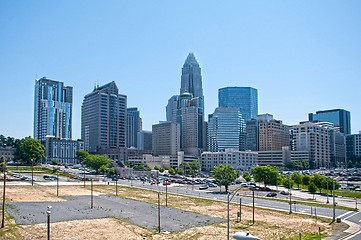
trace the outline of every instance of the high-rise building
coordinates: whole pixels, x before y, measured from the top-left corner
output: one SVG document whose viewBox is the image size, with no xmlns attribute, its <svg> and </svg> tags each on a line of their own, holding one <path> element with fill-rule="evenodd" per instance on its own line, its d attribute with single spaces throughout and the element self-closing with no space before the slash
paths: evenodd
<svg viewBox="0 0 361 240">
<path fill-rule="evenodd" d="M 351 121 L 350 112 L 346 110 L 342 109 L 331 109 L 333 110 L 328 110 L 318 111 L 314 114 L 315 113 L 309 113 L 309 121 L 313 121 L 328 122 L 334 124 L 335 128 L 339 130 L 342 133 L 344 133 L 348 135 L 351 134 Z"/>
<path fill-rule="evenodd" d="M 216 108 L 213 114 L 209 114 L 208 129 L 208 151 L 213 152 L 217 152 L 223 150 L 227 148 L 234 148 L 240 151 L 244 151 L 245 147 L 245 123 L 239 108 L 234 108 L 222 107 L 220 108 Z"/>
<path fill-rule="evenodd" d="M 46 141 L 46 135 L 67 139 L 72 139 L 72 101 L 73 89 L 69 86 L 64 86 L 63 82 L 48 79 L 45 77 L 35 80 L 34 122 L 34 138 L 42 141 Z"/>
<path fill-rule="evenodd" d="M 236 107 L 240 108 L 243 117 L 246 121 L 248 120 L 255 119 L 258 114 L 258 96 L 257 89 L 250 87 L 225 87 L 218 90 L 218 103 L 219 107 Z"/>
<path fill-rule="evenodd" d="M 267 119 L 271 114 L 267 114 L 265 115 L 260 115 L 256 118 L 259 120 L 259 151 L 267 151 L 282 150 L 282 147 L 286 146 L 290 147 L 290 141 L 289 126 L 282 124 L 282 121 L 273 119 Z"/>
<path fill-rule="evenodd" d="M 256 119 L 247 120 L 246 123 L 246 150 L 257 151 L 259 151 L 259 123 L 262 122 L 273 120 L 273 115 L 269 114 L 260 114 L 259 116 L 258 114 Z"/>
<path fill-rule="evenodd" d="M 138 132 L 142 130 L 142 120 L 140 116 L 140 112 L 139 112 L 138 108 L 127 108 L 127 146 L 128 148 L 133 147 L 137 148 L 137 137 Z"/>
<path fill-rule="evenodd" d="M 361 158 L 361 130 L 358 134 L 354 134 L 350 135 L 347 136 L 347 159 L 348 161 L 355 157 Z"/>
<path fill-rule="evenodd" d="M 176 121 L 177 108 L 178 96 L 179 95 L 173 95 L 168 101 L 168 103 L 166 107 L 166 120 L 169 121 Z"/>
<path fill-rule="evenodd" d="M 326 167 L 330 167 L 331 163 L 331 136 L 330 138 L 331 125 L 327 126 L 311 122 L 301 122 L 300 124 L 291 127 L 291 131 L 294 151 L 309 151 L 309 156 L 310 166 L 314 168 Z"/>
<path fill-rule="evenodd" d="M 165 123 L 161 123 L 153 125 L 152 126 L 152 148 L 155 156 L 162 155 L 171 155 L 176 156 L 180 150 L 180 126 L 181 125 L 176 122 L 163 122 Z"/>
<path fill-rule="evenodd" d="M 180 95 L 184 94 L 185 93 L 191 93 L 194 98 L 201 98 L 203 101 L 203 93 L 202 82 L 201 69 L 193 53 L 189 53 L 189 54 L 184 64 L 182 69 L 181 84 Z"/>
<path fill-rule="evenodd" d="M 82 106 L 82 113 L 81 126 L 82 132 L 81 134 L 85 144 L 85 150 L 91 152 L 96 152 L 101 149 L 126 147 L 126 123 L 127 115 L 126 111 L 127 101 L 127 96 L 118 93 L 118 89 L 114 81 L 99 87 L 100 86 L 95 87 L 92 93 L 87 94 L 84 98 Z"/>
<path fill-rule="evenodd" d="M 152 133 L 151 131 L 147 131 L 143 130 L 138 132 L 137 141 L 137 148 L 140 150 L 152 150 Z"/>
<path fill-rule="evenodd" d="M 203 100 L 198 97 L 193 99 L 191 93 L 184 93 L 179 96 L 178 102 L 177 117 L 177 121 L 180 125 L 180 134 L 181 151 L 183 151 L 185 155 L 189 155 L 199 157 L 203 149 L 203 145 L 204 143 L 203 139 L 204 135 L 203 110 Z"/>
</svg>

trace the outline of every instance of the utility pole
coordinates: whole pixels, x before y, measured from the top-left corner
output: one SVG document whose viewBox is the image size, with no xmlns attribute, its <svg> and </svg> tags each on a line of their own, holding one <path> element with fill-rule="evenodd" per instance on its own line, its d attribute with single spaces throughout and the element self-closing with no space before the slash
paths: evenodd
<svg viewBox="0 0 361 240">
<path fill-rule="evenodd" d="M 116 176 L 116 197 L 117 195 L 118 189 L 117 184 L 118 186 L 118 178 Z"/>
<path fill-rule="evenodd" d="M 240 223 L 241 221 L 242 207 L 242 199 L 240 196 L 240 203 L 239 207 L 240 207 L 239 213 Z"/>
</svg>

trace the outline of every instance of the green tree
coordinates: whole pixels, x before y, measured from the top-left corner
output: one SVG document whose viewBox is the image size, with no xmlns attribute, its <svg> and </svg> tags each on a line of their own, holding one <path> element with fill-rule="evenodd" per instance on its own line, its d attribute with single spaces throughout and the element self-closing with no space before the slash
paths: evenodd
<svg viewBox="0 0 361 240">
<path fill-rule="evenodd" d="M 107 166 L 109 162 L 109 158 L 105 156 L 101 155 L 89 155 L 85 160 L 85 164 L 86 166 L 91 168 L 96 171 L 99 172 L 100 167 L 104 165 L 105 166 Z"/>
<path fill-rule="evenodd" d="M 0 158 L 1 163 L 0 168 L 1 168 L 1 172 L 5 172 L 7 169 L 7 161 L 5 156 L 1 156 L 1 160 Z"/>
<path fill-rule="evenodd" d="M 110 173 L 108 174 L 112 176 L 115 175 L 115 171 L 114 168 L 110 168 L 108 173 Z"/>
<path fill-rule="evenodd" d="M 278 174 L 278 167 L 273 167 L 269 165 L 265 166 L 259 166 L 252 168 L 253 177 L 255 182 L 263 182 L 265 186 L 269 185 L 270 184 L 276 185 L 276 181 Z"/>
<path fill-rule="evenodd" d="M 288 176 L 284 178 L 282 184 L 285 188 L 289 189 L 293 187 L 294 183 L 294 179 L 293 181 L 291 176 L 291 185 L 290 182 L 290 176 Z"/>
<path fill-rule="evenodd" d="M 160 168 L 159 170 L 162 174 L 165 170 L 164 168 Z"/>
<path fill-rule="evenodd" d="M 212 171 L 211 172 L 214 179 L 216 179 L 217 182 L 220 187 L 223 186 L 225 186 L 226 192 L 228 192 L 228 188 L 232 182 L 236 180 L 240 175 L 239 173 L 234 170 L 232 166 L 228 165 L 219 165 L 219 167 L 214 167 L 214 170 Z"/>
<path fill-rule="evenodd" d="M 168 171 L 169 174 L 174 175 L 175 173 L 175 171 L 171 166 Z"/>
<path fill-rule="evenodd" d="M 107 171 L 107 167 L 104 165 L 102 165 L 99 169 L 99 171 L 103 174 L 105 174 Z"/>
<path fill-rule="evenodd" d="M 315 185 L 319 190 L 320 194 L 321 192 L 321 191 L 325 185 L 324 182 L 325 180 L 326 182 L 326 178 L 318 174 L 315 174 L 312 179 L 314 184 L 315 184 Z"/>
<path fill-rule="evenodd" d="M 302 177 L 298 172 L 294 172 L 292 175 L 292 180 L 293 180 L 296 185 L 297 183 L 298 190 L 299 188 L 299 186 L 302 182 Z"/>
<path fill-rule="evenodd" d="M 311 177 L 307 175 L 303 175 L 305 176 L 302 176 L 302 184 L 306 186 L 308 186 L 310 183 Z"/>
<path fill-rule="evenodd" d="M 314 195 L 317 189 L 316 185 L 312 182 L 308 185 L 308 190 L 312 195 L 313 193 L 313 198 L 314 200 Z"/>
<path fill-rule="evenodd" d="M 45 156 L 44 154 L 45 148 L 41 143 L 39 140 L 36 140 L 30 137 L 25 137 L 25 138 L 18 141 L 17 141 L 16 145 L 16 149 L 14 152 L 14 156 L 15 160 L 19 160 L 20 161 L 24 164 L 31 164 L 31 159 L 33 159 L 35 163 L 44 158 L 45 160 Z"/>
<path fill-rule="evenodd" d="M 57 165 L 58 163 L 56 159 L 51 159 L 51 164 L 53 165 Z"/>
<path fill-rule="evenodd" d="M 82 150 L 78 150 L 76 153 L 76 157 L 79 163 L 83 163 L 89 155 L 90 154 L 86 151 Z"/>
<path fill-rule="evenodd" d="M 175 170 L 178 175 L 183 175 L 183 171 L 180 169 L 176 168 Z"/>
<path fill-rule="evenodd" d="M 245 180 L 246 181 L 248 182 L 251 181 L 252 178 L 250 174 L 248 173 L 250 172 L 245 171 L 242 176 Z"/>
<path fill-rule="evenodd" d="M 188 173 L 189 171 L 191 168 L 190 169 L 190 164 L 187 162 L 182 162 L 179 166 L 180 169 L 183 169 L 184 174 L 187 175 L 187 171 Z"/>
<path fill-rule="evenodd" d="M 199 172 L 199 171 L 201 168 L 200 162 L 196 161 L 198 160 L 193 160 L 190 164 L 189 162 L 189 166 L 192 172 L 193 169 L 193 174 L 190 175 L 193 175 L 198 172 Z"/>
<path fill-rule="evenodd" d="M 156 165 L 154 168 L 154 170 L 159 170 L 160 168 Z"/>
</svg>

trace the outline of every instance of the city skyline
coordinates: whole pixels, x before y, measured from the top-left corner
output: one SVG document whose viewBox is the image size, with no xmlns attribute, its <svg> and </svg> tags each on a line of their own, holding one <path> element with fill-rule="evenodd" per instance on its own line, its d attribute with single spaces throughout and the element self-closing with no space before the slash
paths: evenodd
<svg viewBox="0 0 361 240">
<path fill-rule="evenodd" d="M 145 130 L 150 130 L 152 125 L 165 119 L 165 107 L 169 97 L 179 93 L 181 73 L 180 68 L 189 52 L 193 52 L 202 68 L 203 86 L 205 101 L 205 115 L 212 113 L 217 106 L 217 92 L 219 88 L 234 86 L 257 88 L 259 97 L 259 114 L 270 113 L 288 125 L 295 125 L 307 119 L 310 112 L 332 109 L 344 109 L 351 112 L 352 134 L 361 131 L 361 110 L 357 103 L 361 72 L 359 57 L 361 53 L 359 24 L 361 17 L 358 13 L 361 3 L 354 1 L 342 3 L 336 1 L 298 2 L 273 4 L 266 1 L 220 4 L 213 2 L 207 3 L 207 11 L 202 11 L 204 3 L 194 3 L 192 11 L 186 8 L 187 4 L 162 2 L 157 8 L 150 3 L 127 4 L 114 2 L 102 3 L 88 2 L 84 11 L 77 11 L 84 6 L 81 2 L 48 3 L 44 1 L 34 2 L 0 2 L 0 20 L 3 24 L 0 33 L 3 37 L 0 41 L 0 66 L 2 87 L 0 91 L 1 101 L 6 103 L 2 110 L 5 116 L 0 121 L 0 132 L 5 135 L 20 138 L 33 135 L 34 79 L 45 76 L 73 87 L 73 138 L 80 138 L 80 108 L 83 97 L 93 89 L 95 84 L 103 85 L 114 80 L 119 87 L 119 93 L 128 96 L 128 107 L 138 107 L 142 117 Z M 23 94 L 15 98 L 12 89 L 16 89 Z M 132 15 L 136 10 L 142 18 Z M 215 13 L 220 17 L 214 20 Z M 38 14 L 40 10 L 42 19 Z"/>
</svg>

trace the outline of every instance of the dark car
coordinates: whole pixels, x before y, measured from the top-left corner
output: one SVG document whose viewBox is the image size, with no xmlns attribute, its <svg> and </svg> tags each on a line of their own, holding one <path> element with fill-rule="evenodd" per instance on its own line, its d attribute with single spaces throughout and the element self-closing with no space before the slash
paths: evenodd
<svg viewBox="0 0 361 240">
<path fill-rule="evenodd" d="M 277 194 L 273 192 L 268 193 L 266 196 L 269 197 L 273 197 L 277 196 Z"/>
<path fill-rule="evenodd" d="M 203 186 L 199 187 L 199 190 L 204 190 L 208 189 L 208 186 L 204 185 L 206 186 Z"/>
</svg>

